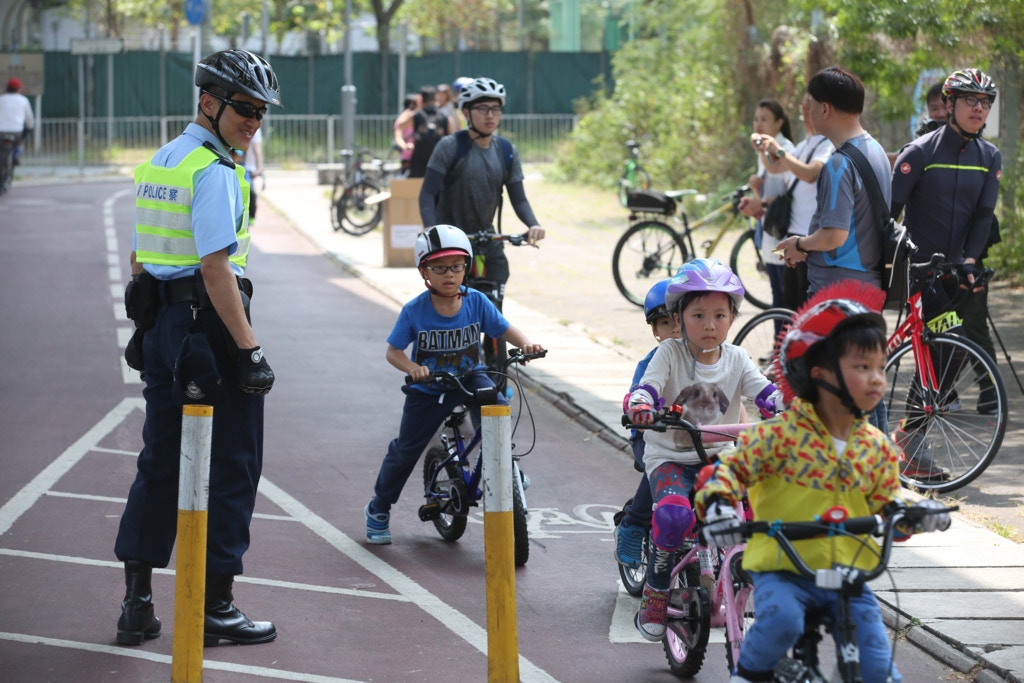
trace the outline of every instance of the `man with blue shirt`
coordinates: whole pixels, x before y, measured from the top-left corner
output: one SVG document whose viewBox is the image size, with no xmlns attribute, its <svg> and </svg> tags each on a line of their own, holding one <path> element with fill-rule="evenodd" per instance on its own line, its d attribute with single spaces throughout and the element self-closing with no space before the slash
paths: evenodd
<svg viewBox="0 0 1024 683">
<path fill-rule="evenodd" d="M 145 381 L 146 416 L 136 478 L 130 489 L 115 545 L 115 554 L 125 567 L 126 592 L 117 626 L 117 644 L 137 645 L 160 634 L 161 623 L 154 613 L 151 585 L 152 568 L 168 566 L 176 533 L 182 405 L 188 403 L 214 405 L 209 488 L 204 643 L 212 646 L 223 640 L 241 644 L 270 642 L 278 635 L 272 622 L 253 622 L 233 605 L 233 577 L 243 572 L 242 557 L 249 545 L 249 528 L 262 466 L 264 397 L 275 379 L 249 321 L 250 282 L 243 277 L 249 249 L 248 187 L 241 168 L 231 161 L 232 150 L 245 152 L 259 129 L 268 104 L 280 105 L 278 81 L 266 59 L 243 50 L 228 50 L 211 55 L 198 64 L 194 79 L 201 92 L 196 120 L 136 170 L 136 223 L 131 262 L 133 277 L 125 301 L 138 330 L 128 354 Z"/>
<path fill-rule="evenodd" d="M 829 139 L 837 150 L 826 163 L 819 176 L 817 187 L 817 208 L 811 220 L 807 236 L 787 238 L 779 244 L 788 265 L 793 266 L 806 259 L 808 265 L 809 297 L 831 282 L 849 279 L 863 281 L 881 287 L 882 238 L 869 195 L 851 160 L 837 151 L 846 143 L 860 150 L 870 162 L 887 205 L 891 198 L 890 164 L 883 148 L 860 124 L 865 95 L 864 86 L 857 75 L 839 66 L 832 66 L 821 71 L 808 82 L 807 93 L 810 98 L 809 114 L 815 129 Z"/>
</svg>

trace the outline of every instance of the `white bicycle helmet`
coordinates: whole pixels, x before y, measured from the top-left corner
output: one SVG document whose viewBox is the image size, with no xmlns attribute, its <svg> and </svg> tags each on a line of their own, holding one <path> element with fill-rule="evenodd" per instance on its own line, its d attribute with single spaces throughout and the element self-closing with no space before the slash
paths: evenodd
<svg viewBox="0 0 1024 683">
<path fill-rule="evenodd" d="M 492 79 L 484 77 L 479 77 L 468 83 L 463 86 L 460 92 L 459 99 L 460 105 L 464 108 L 481 99 L 494 99 L 499 101 L 503 107 L 506 101 L 506 91 L 504 86 Z"/>
<path fill-rule="evenodd" d="M 452 84 L 452 89 L 457 93 L 461 93 L 462 89 L 467 85 L 473 82 L 474 79 L 469 77 L 458 77 Z"/>
<path fill-rule="evenodd" d="M 467 263 L 472 259 L 473 253 L 471 244 L 465 233 L 458 228 L 450 225 L 438 225 L 430 228 L 417 236 L 414 248 L 414 255 L 417 266 L 422 266 L 431 260 L 451 255 L 461 255 L 466 257 Z"/>
</svg>

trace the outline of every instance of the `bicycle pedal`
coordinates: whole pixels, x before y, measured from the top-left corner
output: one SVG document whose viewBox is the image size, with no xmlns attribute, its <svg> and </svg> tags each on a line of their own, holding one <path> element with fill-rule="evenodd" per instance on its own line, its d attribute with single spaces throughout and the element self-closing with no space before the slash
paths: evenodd
<svg viewBox="0 0 1024 683">
<path fill-rule="evenodd" d="M 421 506 L 418 511 L 419 518 L 424 522 L 439 519 L 442 512 L 440 503 L 435 501 Z"/>
</svg>

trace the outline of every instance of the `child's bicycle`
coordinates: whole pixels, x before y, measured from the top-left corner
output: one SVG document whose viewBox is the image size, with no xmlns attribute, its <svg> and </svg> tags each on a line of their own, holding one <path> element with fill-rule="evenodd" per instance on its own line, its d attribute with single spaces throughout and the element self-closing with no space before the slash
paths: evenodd
<svg viewBox="0 0 1024 683">
<path fill-rule="evenodd" d="M 898 322 L 887 343 L 886 353 L 888 432 L 897 436 L 896 442 L 907 456 L 901 461 L 901 482 L 908 488 L 948 493 L 963 487 L 981 475 L 994 459 L 1004 438 L 1008 416 L 1008 397 L 1004 382 L 995 361 L 977 344 L 964 336 L 946 331 L 960 323 L 955 311 L 957 299 L 951 303 L 949 312 L 930 321 L 924 320 L 923 293 L 941 286 L 942 278 L 959 278 L 958 265 L 947 262 L 942 254 L 934 254 L 929 262 L 910 266 L 910 292 L 905 319 Z M 737 333 L 733 343 L 745 347 L 759 361 L 769 356 L 778 324 L 791 321 L 794 313 L 785 309 L 770 309 L 755 316 Z M 915 469 L 914 457 L 926 452 L 935 466 L 944 468 L 949 474 L 941 476 L 924 476 Z M 993 273 L 987 268 L 977 279 L 975 286 L 985 286 Z"/>
<path fill-rule="evenodd" d="M 662 644 L 671 671 L 679 678 L 691 678 L 699 672 L 704 662 L 711 628 L 725 628 L 727 661 L 730 671 L 735 669 L 744 633 L 754 619 L 753 587 L 748 574 L 742 568 L 744 545 L 712 549 L 703 544 L 698 528 L 693 538 L 677 554 L 671 574 L 671 587 L 666 634 Z M 751 424 L 716 425 L 708 427 L 698 427 L 680 417 L 678 406 L 670 406 L 659 414 L 652 425 L 632 425 L 625 416 L 622 423 L 629 428 L 663 431 L 667 429 L 682 429 L 688 433 L 702 462 L 707 463 L 711 461 L 705 449 L 705 443 L 733 441 Z M 644 536 L 642 569 L 632 569 L 619 564 L 620 577 L 627 592 L 637 597 L 641 595 L 646 575 L 650 539 L 649 533 Z M 618 513 L 615 519 L 617 525 L 623 513 Z M 742 518 L 744 511 L 741 506 L 738 510 Z"/>
<path fill-rule="evenodd" d="M 459 376 L 446 372 L 433 373 L 425 382 L 442 386 L 447 390 L 459 391 L 467 397 L 466 404 L 458 406 L 446 419 L 440 434 L 441 445 L 434 445 L 427 450 L 423 465 L 425 503 L 418 510 L 421 521 L 431 521 L 444 540 L 456 542 L 465 532 L 470 509 L 479 505 L 483 495 L 482 485 L 481 428 L 477 426 L 468 437 L 463 432 L 463 426 L 470 414 L 469 406 L 493 405 L 498 403 L 498 389 L 493 387 L 470 390 L 464 386 Z M 519 466 L 519 459 L 530 451 L 512 454 L 514 559 L 516 567 L 525 565 L 529 557 L 529 548 L 525 491 L 530 482 Z M 548 351 L 525 355 L 518 350 L 513 350 L 501 368 L 503 373 L 513 365 L 544 357 Z M 524 394 L 519 391 L 520 402 L 529 410 Z"/>
<path fill-rule="evenodd" d="M 613 252 L 612 271 L 617 288 L 626 299 L 642 307 L 646 293 L 655 282 L 673 276 L 682 264 L 698 256 L 692 233 L 704 227 L 715 227 L 716 233 L 701 244 L 703 256 L 711 257 L 726 234 L 739 231 L 728 260 L 731 269 L 737 274 L 745 289 L 745 299 L 758 308 L 765 309 L 770 305 L 770 285 L 759 247 L 759 240 L 749 220 L 739 212 L 738 205 L 750 187 L 745 185 L 735 189 L 726 202 L 698 220 L 690 223 L 685 211 L 678 211 L 680 199 L 686 195 L 697 194 L 693 189 L 669 192 L 633 191 L 628 193 L 626 206 L 630 211 L 630 226 L 618 241 Z M 674 228 L 665 221 L 671 217 L 678 226 Z"/>
<path fill-rule="evenodd" d="M 511 235 L 489 232 L 481 232 L 468 235 L 474 250 L 473 262 L 465 280 L 466 286 L 483 292 L 498 309 L 502 309 L 503 295 L 499 283 L 489 279 L 486 269 L 486 256 L 481 249 L 491 242 L 502 242 L 517 247 L 527 244 L 527 232 Z M 483 335 L 484 362 L 492 379 L 498 387 L 500 392 L 504 392 L 507 385 L 507 377 L 504 372 L 504 365 L 508 359 L 507 346 L 504 341 Z"/>
<path fill-rule="evenodd" d="M 887 571 L 892 545 L 898 530 L 916 527 L 926 515 L 958 510 L 957 506 L 935 510 L 891 504 L 885 518 L 878 516 L 849 518 L 845 509 L 837 506 L 827 511 L 818 519 L 805 522 L 773 522 L 755 521 L 742 523 L 741 532 L 746 540 L 758 533 L 773 537 L 802 577 L 814 580 L 818 588 L 836 591 L 838 620 L 834 620 L 827 614 L 814 610 L 807 612 L 804 632 L 792 649 L 791 656 L 783 659 L 774 668 L 774 680 L 778 683 L 824 683 L 837 680 L 846 683 L 862 682 L 859 649 L 857 645 L 856 626 L 851 616 L 849 600 L 861 593 L 865 584 Z M 792 545 L 793 541 L 839 535 L 855 537 L 867 534 L 882 535 L 877 567 L 869 571 L 850 566 L 836 565 L 829 569 L 811 570 Z M 824 677 L 819 664 L 818 646 L 823 637 L 822 628 L 836 640 L 837 669 L 834 677 Z M 875 553 L 873 548 L 865 543 L 864 547 Z"/>
</svg>

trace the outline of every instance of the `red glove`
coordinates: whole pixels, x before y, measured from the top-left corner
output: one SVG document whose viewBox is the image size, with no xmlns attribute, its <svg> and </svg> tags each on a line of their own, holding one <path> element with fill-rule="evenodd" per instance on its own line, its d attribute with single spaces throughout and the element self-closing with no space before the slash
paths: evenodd
<svg viewBox="0 0 1024 683">
<path fill-rule="evenodd" d="M 648 404 L 639 404 L 630 407 L 630 421 L 634 424 L 652 424 L 654 420 L 654 416 L 653 407 Z"/>
</svg>

